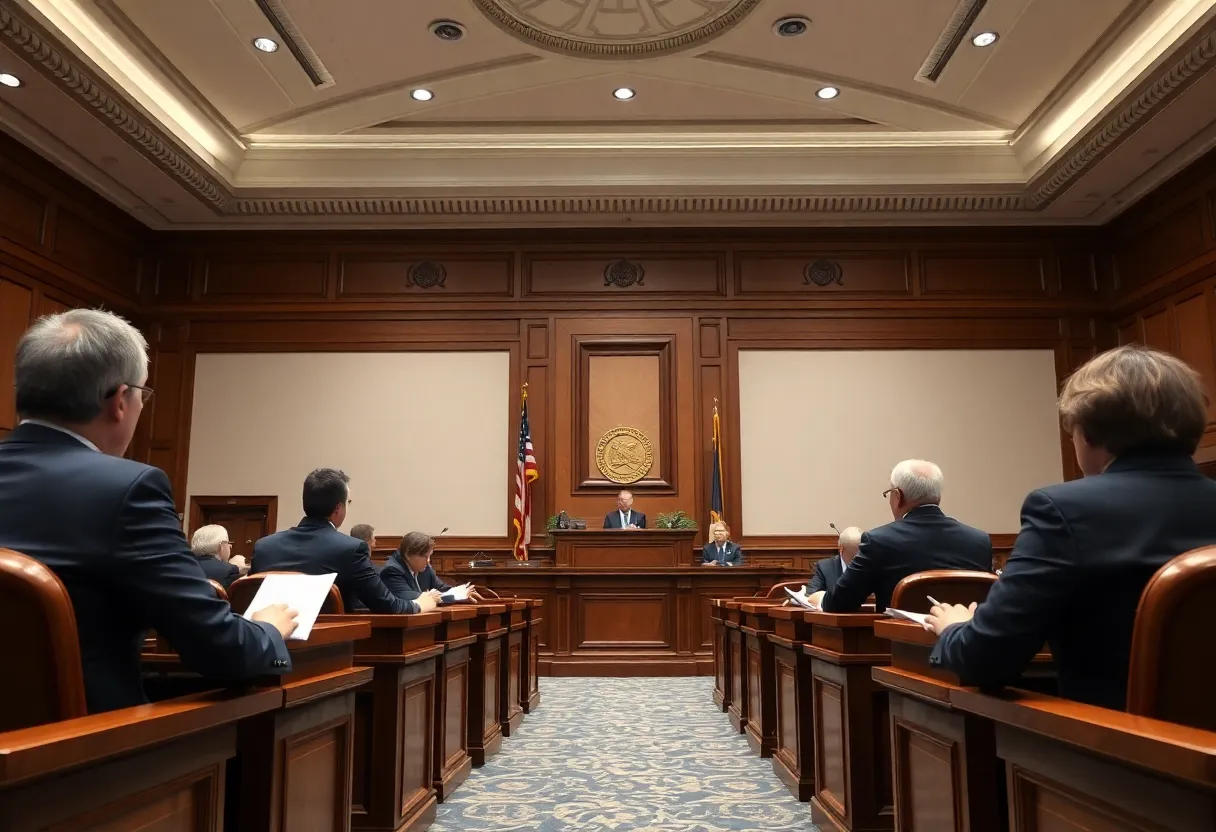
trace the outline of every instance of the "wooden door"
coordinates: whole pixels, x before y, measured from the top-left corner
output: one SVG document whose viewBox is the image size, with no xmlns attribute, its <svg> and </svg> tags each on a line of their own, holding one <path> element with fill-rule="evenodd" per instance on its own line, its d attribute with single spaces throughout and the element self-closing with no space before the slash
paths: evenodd
<svg viewBox="0 0 1216 832">
<path fill-rule="evenodd" d="M 276 530 L 277 499 L 272 497 L 191 497 L 191 532 L 205 525 L 218 524 L 225 528 L 232 543 L 232 554 L 242 556 L 251 561 L 254 542 Z"/>
</svg>

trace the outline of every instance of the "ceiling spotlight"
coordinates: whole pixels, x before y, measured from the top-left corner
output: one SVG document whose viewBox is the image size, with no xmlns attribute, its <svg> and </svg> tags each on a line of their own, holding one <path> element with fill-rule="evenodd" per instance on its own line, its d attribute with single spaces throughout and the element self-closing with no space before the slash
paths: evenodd
<svg viewBox="0 0 1216 832">
<path fill-rule="evenodd" d="M 279 44 L 275 41 L 267 37 L 258 37 L 251 42 L 255 48 L 266 53 L 275 53 L 279 48 Z"/>
<path fill-rule="evenodd" d="M 774 33 L 781 37 L 795 37 L 806 33 L 809 27 L 809 19 L 802 17 L 786 17 L 776 21 L 773 27 Z"/>
<path fill-rule="evenodd" d="M 434 96 L 433 92 L 427 89 L 418 88 L 411 91 L 411 97 L 417 101 L 423 102 L 432 100 Z"/>
<path fill-rule="evenodd" d="M 10 87 L 19 87 L 22 83 L 18 77 L 9 73 L 0 73 L 0 84 Z"/>
<path fill-rule="evenodd" d="M 465 29 L 460 23 L 449 20 L 438 20 L 431 23 L 429 27 L 430 33 L 442 41 L 459 41 L 465 34 Z"/>
<path fill-rule="evenodd" d="M 838 88 L 831 86 L 826 86 L 817 90 L 816 95 L 819 99 L 826 100 L 830 100 L 839 96 L 840 92 Z"/>
<path fill-rule="evenodd" d="M 614 90 L 613 93 L 614 98 L 621 101 L 626 101 L 634 98 L 636 94 L 634 89 L 621 87 Z"/>
<path fill-rule="evenodd" d="M 974 46 L 979 47 L 987 47 L 996 43 L 999 38 L 999 33 L 989 31 L 980 33 L 974 36 L 971 41 Z"/>
</svg>

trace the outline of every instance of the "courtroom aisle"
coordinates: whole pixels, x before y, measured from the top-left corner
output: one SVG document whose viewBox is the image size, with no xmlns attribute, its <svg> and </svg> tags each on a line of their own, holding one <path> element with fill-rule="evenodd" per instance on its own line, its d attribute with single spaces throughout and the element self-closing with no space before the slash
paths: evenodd
<svg viewBox="0 0 1216 832">
<path fill-rule="evenodd" d="M 799 803 L 773 774 L 770 761 L 752 754 L 744 737 L 733 732 L 727 717 L 712 704 L 712 677 L 688 678 L 541 678 L 541 708 L 526 716 L 519 735 L 504 739 L 502 750 L 485 767 L 475 769 L 447 803 L 441 804 L 431 832 L 539 830 L 669 830 L 681 832 L 716 832 L 720 830 L 794 830 L 815 832 L 808 804 Z"/>
</svg>

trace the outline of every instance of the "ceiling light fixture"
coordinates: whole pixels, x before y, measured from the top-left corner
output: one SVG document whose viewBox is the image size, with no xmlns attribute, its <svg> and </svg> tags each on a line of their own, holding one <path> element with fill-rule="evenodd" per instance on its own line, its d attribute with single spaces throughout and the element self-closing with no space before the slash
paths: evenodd
<svg viewBox="0 0 1216 832">
<path fill-rule="evenodd" d="M 826 100 L 830 100 L 839 96 L 840 92 L 838 88 L 831 86 L 826 86 L 817 90 L 816 95 L 819 99 Z"/>
<path fill-rule="evenodd" d="M 449 20 L 438 20 L 433 22 L 429 26 L 429 30 L 431 34 L 441 40 L 450 42 L 462 39 L 465 34 L 465 29 L 462 24 Z"/>
<path fill-rule="evenodd" d="M 996 43 L 999 38 L 999 33 L 989 31 L 980 33 L 974 36 L 971 41 L 974 46 L 982 48 L 990 46 Z"/>
<path fill-rule="evenodd" d="M 804 17 L 785 17 L 777 20 L 773 27 L 774 33 L 780 37 L 795 37 L 806 33 L 809 27 L 810 20 Z"/>
<path fill-rule="evenodd" d="M 626 101 L 634 98 L 636 94 L 634 89 L 622 87 L 614 90 L 613 93 L 614 98 L 621 101 Z"/>
<path fill-rule="evenodd" d="M 411 91 L 411 97 L 417 101 L 424 102 L 432 100 L 434 96 L 433 92 L 427 89 L 418 88 Z"/>
<path fill-rule="evenodd" d="M 252 45 L 260 51 L 267 53 L 275 53 L 279 48 L 279 44 L 271 38 L 265 37 L 259 37 L 252 40 Z"/>
<path fill-rule="evenodd" d="M 9 73 L 0 73 L 0 84 L 10 87 L 19 87 L 22 83 L 18 77 Z"/>
</svg>

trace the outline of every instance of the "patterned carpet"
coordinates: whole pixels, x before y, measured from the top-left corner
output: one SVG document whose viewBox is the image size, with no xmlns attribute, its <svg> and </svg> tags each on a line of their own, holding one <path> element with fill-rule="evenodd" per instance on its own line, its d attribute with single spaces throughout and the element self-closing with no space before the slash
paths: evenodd
<svg viewBox="0 0 1216 832">
<path fill-rule="evenodd" d="M 726 717 L 712 703 L 712 678 L 542 678 L 540 710 L 526 717 L 518 735 L 504 740 L 503 749 L 485 766 L 474 771 L 447 803 L 441 804 L 431 832 L 538 830 L 677 830 L 681 832 L 715 832 L 719 830 L 796 830 L 814 832 L 808 804 L 799 803 L 773 774 L 770 761 L 752 754 L 744 737 L 733 732 Z"/>
</svg>

